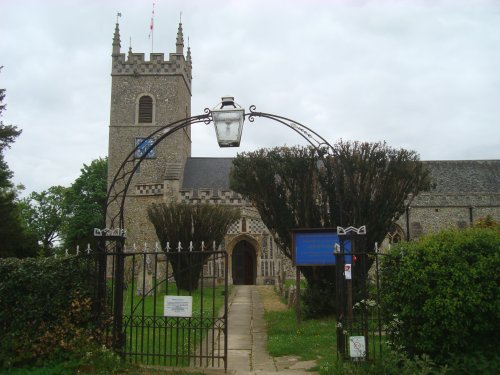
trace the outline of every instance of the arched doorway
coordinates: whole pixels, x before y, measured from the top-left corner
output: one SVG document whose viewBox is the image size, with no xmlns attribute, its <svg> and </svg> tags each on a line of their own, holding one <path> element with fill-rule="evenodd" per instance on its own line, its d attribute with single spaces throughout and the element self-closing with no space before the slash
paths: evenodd
<svg viewBox="0 0 500 375">
<path fill-rule="evenodd" d="M 254 285 L 256 282 L 256 255 L 254 247 L 246 240 L 239 241 L 234 248 L 232 255 L 232 269 L 233 285 Z"/>
</svg>

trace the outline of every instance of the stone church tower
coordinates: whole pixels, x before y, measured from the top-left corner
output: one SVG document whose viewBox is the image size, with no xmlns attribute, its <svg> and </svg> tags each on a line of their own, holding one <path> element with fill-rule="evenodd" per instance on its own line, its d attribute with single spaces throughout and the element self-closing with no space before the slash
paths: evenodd
<svg viewBox="0 0 500 375">
<path fill-rule="evenodd" d="M 167 137 L 146 157 L 133 177 L 125 199 L 124 226 L 127 234 L 126 247 L 137 246 L 139 251 L 146 245 L 150 251 L 157 240 L 156 232 L 147 217 L 147 208 L 153 203 L 175 201 L 190 204 L 202 203 L 231 205 L 241 208 L 242 218 L 231 226 L 221 246 L 229 254 L 229 272 L 230 282 L 251 284 L 268 282 L 276 276 L 280 261 L 277 247 L 255 209 L 238 194 L 229 189 L 229 173 L 232 163 L 232 158 L 191 158 L 191 130 L 188 126 Z M 115 29 L 112 48 L 112 77 L 108 161 L 108 187 L 131 150 L 153 132 L 175 121 L 191 116 L 191 96 L 192 64 L 190 48 L 184 53 L 182 23 L 178 28 L 175 50 L 166 61 L 163 53 L 151 53 L 148 61 L 143 53 L 133 53 L 130 47 L 127 54 L 121 52 L 120 30 L 117 22 Z"/>
<path fill-rule="evenodd" d="M 163 126 L 191 115 L 191 91 L 192 69 L 191 53 L 189 46 L 185 57 L 182 23 L 178 27 L 175 50 L 166 61 L 163 53 L 151 53 L 147 61 L 144 53 L 133 53 L 131 46 L 126 54 L 121 52 L 120 30 L 118 22 L 115 27 L 112 48 L 112 77 L 108 161 L 108 187 L 122 163 L 134 147 L 144 141 L 146 137 Z M 191 154 L 191 128 L 187 127 L 169 136 L 152 151 L 141 164 L 132 180 L 125 202 L 125 226 L 128 243 L 141 243 L 154 241 L 156 237 L 153 227 L 148 221 L 146 210 L 151 203 L 164 201 L 171 193 L 165 191 L 164 186 L 175 187 L 182 183 L 182 171 L 187 159 Z M 137 152 L 136 157 L 142 156 Z"/>
</svg>

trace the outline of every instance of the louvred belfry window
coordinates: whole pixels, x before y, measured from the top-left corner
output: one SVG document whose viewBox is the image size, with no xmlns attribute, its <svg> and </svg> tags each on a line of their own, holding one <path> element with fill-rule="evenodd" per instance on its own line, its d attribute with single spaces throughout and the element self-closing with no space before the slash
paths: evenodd
<svg viewBox="0 0 500 375">
<path fill-rule="evenodd" d="M 152 97 L 148 96 L 142 96 L 139 100 L 139 106 L 138 123 L 152 123 L 153 121 L 153 101 Z"/>
</svg>

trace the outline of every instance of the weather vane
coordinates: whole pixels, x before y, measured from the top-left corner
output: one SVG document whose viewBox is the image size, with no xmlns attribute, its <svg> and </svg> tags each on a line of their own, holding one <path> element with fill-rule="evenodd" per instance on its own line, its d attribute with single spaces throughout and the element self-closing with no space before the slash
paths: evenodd
<svg viewBox="0 0 500 375">
<path fill-rule="evenodd" d="M 116 23 L 118 23 L 119 16 L 120 18 L 122 16 L 121 12 L 117 12 L 117 18 Z"/>
</svg>

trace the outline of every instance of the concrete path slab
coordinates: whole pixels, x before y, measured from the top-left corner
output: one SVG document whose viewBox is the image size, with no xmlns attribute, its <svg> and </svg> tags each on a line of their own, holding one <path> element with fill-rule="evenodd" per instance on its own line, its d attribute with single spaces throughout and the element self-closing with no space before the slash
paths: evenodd
<svg viewBox="0 0 500 375">
<path fill-rule="evenodd" d="M 264 311 L 256 286 L 236 286 L 229 304 L 228 319 L 228 373 L 239 375 L 254 374 L 264 375 L 277 373 L 291 375 L 302 375 L 311 374 L 307 369 L 314 366 L 314 361 L 301 362 L 296 358 L 280 358 L 279 363 L 266 352 L 267 335 L 265 321 L 263 317 Z"/>
<path fill-rule="evenodd" d="M 303 375 L 314 374 L 306 370 L 314 366 L 314 361 L 301 362 L 295 357 L 285 357 L 273 358 L 266 352 L 267 335 L 265 321 L 263 317 L 264 311 L 256 286 L 251 285 L 247 286 L 235 286 L 228 302 L 228 353 L 227 374 L 236 375 L 266 375 L 279 373 L 283 375 Z M 222 369 L 210 368 L 203 368 L 204 374 L 224 374 L 223 364 L 221 364 Z M 219 342 L 224 342 L 223 336 Z"/>
</svg>

